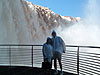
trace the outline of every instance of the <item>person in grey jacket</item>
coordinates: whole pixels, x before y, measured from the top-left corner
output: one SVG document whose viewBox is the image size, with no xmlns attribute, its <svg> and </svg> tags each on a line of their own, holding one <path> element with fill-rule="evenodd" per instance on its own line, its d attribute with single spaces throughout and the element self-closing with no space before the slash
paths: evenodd
<svg viewBox="0 0 100 75">
<path fill-rule="evenodd" d="M 48 37 L 47 40 L 47 41 L 48 42 L 44 43 L 43 47 L 42 51 L 43 49 L 43 54 L 44 62 L 48 62 L 51 63 L 52 62 L 53 52 L 53 48 L 51 44 L 52 44 L 52 39 Z"/>
<path fill-rule="evenodd" d="M 53 30 L 52 34 L 53 48 L 53 53 L 54 63 L 54 67 L 56 71 L 55 74 L 59 73 L 58 72 L 57 67 L 57 60 L 58 60 L 60 67 L 61 71 L 61 75 L 63 75 L 62 66 L 61 60 L 62 54 L 63 53 L 65 53 L 66 47 L 64 42 L 61 37 L 57 36 L 56 37 L 56 32 L 54 31 Z"/>
</svg>

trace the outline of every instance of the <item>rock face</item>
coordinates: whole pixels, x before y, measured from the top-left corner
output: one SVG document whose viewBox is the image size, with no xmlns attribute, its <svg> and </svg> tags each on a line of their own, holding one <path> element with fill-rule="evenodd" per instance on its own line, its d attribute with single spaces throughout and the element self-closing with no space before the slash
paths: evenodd
<svg viewBox="0 0 100 75">
<path fill-rule="evenodd" d="M 50 35 L 51 31 L 56 28 L 60 26 L 66 26 L 66 27 L 73 23 L 75 23 L 79 21 L 80 19 L 81 18 L 77 17 L 63 16 L 56 14 L 48 8 L 47 7 L 39 6 L 35 5 L 30 2 L 23 0 L 0 0 L 0 43 L 3 44 L 10 44 L 8 43 L 13 44 L 34 44 L 32 43 L 38 44 L 42 43 L 45 38 L 49 35 Z"/>
</svg>

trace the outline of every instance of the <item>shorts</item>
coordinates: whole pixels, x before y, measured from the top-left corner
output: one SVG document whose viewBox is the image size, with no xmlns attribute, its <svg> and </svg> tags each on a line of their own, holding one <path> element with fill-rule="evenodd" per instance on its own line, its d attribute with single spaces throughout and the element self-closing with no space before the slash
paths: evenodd
<svg viewBox="0 0 100 75">
<path fill-rule="evenodd" d="M 53 58 L 55 59 L 58 58 L 56 59 L 61 60 L 62 55 L 60 54 L 62 53 L 60 53 L 56 51 L 55 50 Z"/>
</svg>

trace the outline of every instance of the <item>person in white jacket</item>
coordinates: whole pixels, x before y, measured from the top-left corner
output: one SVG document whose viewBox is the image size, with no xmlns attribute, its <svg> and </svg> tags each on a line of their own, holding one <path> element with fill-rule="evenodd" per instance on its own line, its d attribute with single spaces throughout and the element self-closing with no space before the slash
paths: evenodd
<svg viewBox="0 0 100 75">
<path fill-rule="evenodd" d="M 61 75 L 63 75 L 62 66 L 61 60 L 62 54 L 63 53 L 65 53 L 66 47 L 64 42 L 61 37 L 57 36 L 56 37 L 56 32 L 54 31 L 53 30 L 52 34 L 53 48 L 53 53 L 54 63 L 54 67 L 56 71 L 55 74 L 59 73 L 58 72 L 57 67 L 57 58 L 60 66 L 61 71 Z"/>
<path fill-rule="evenodd" d="M 43 47 L 42 51 L 43 49 L 43 54 L 44 62 L 49 62 L 51 65 L 53 54 L 53 48 L 51 44 L 52 44 L 52 39 L 48 37 L 47 40 L 47 41 L 48 42 L 44 43 Z"/>
</svg>

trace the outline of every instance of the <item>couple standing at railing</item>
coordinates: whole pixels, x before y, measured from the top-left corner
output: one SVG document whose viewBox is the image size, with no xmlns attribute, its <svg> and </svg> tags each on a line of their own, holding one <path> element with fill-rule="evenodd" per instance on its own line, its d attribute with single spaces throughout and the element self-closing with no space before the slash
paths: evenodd
<svg viewBox="0 0 100 75">
<path fill-rule="evenodd" d="M 58 74 L 57 65 L 57 59 L 58 61 L 60 66 L 61 72 L 60 74 L 63 75 L 62 66 L 61 60 L 62 56 L 62 53 L 66 53 L 65 52 L 66 49 L 65 44 L 61 37 L 57 36 L 55 31 L 53 30 L 52 34 L 52 38 L 48 37 L 46 43 L 44 43 L 43 48 L 43 52 L 44 62 L 49 62 L 52 66 L 52 60 L 54 60 L 54 64 L 55 72 L 54 74 Z M 50 65 L 46 65 L 44 66 L 48 66 Z"/>
</svg>

